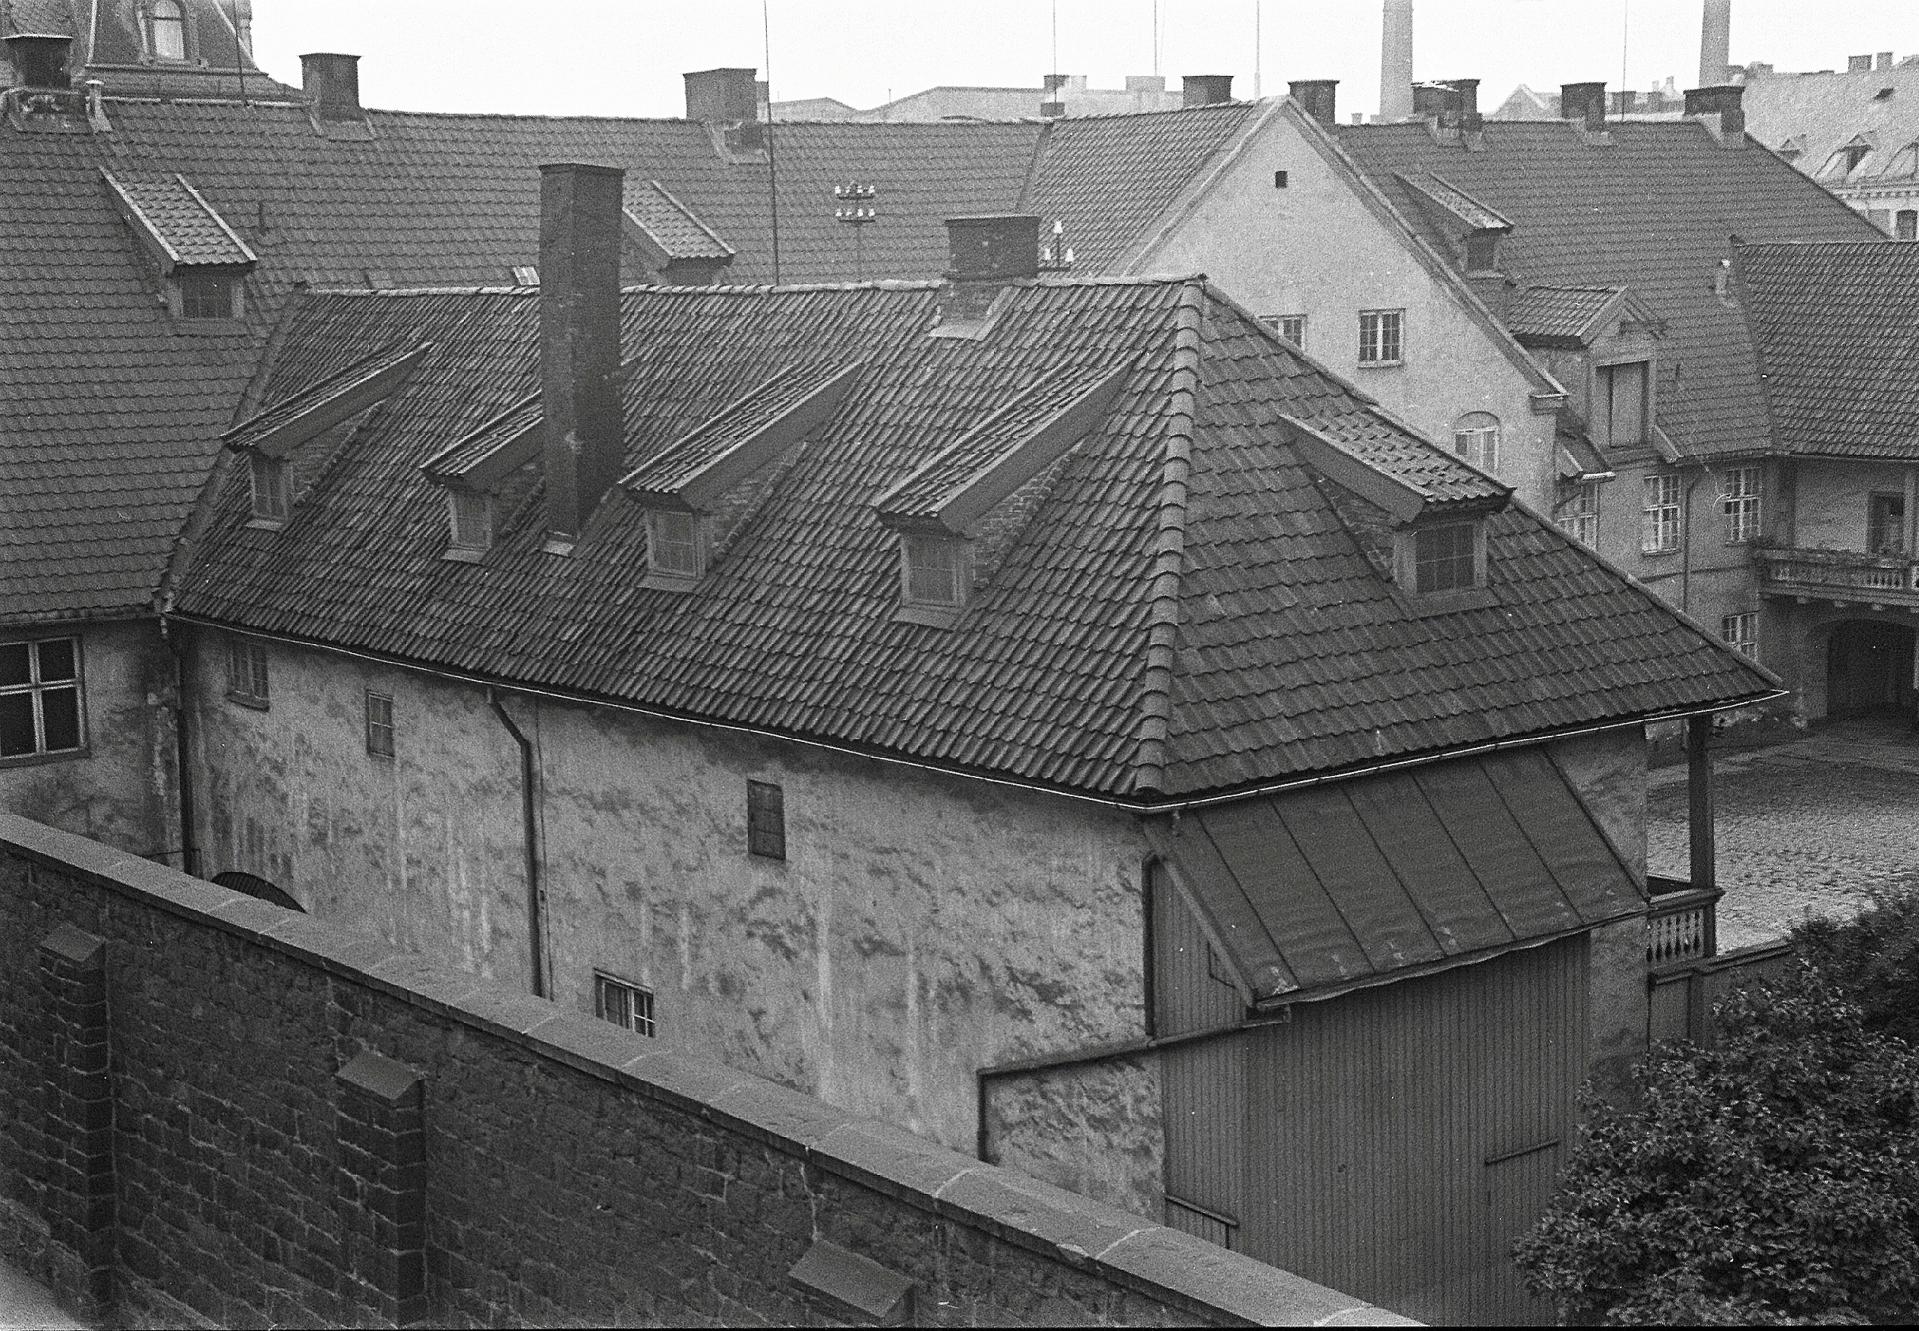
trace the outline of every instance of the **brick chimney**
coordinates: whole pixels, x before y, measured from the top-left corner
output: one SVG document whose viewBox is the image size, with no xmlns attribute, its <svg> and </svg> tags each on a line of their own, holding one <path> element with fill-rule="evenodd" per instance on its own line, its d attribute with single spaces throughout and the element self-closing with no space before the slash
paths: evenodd
<svg viewBox="0 0 1919 1331">
<path fill-rule="evenodd" d="M 1603 82 L 1562 83 L 1560 109 L 1561 118 L 1581 125 L 1586 130 L 1596 132 L 1604 130 L 1607 116 L 1607 85 Z"/>
<path fill-rule="evenodd" d="M 1722 85 L 1687 90 L 1685 94 L 1685 116 L 1701 120 L 1722 147 L 1737 149 L 1744 146 L 1745 114 L 1743 110 L 1743 87 L 1738 85 Z"/>
<path fill-rule="evenodd" d="M 620 256 L 623 231 L 623 171 L 614 167 L 561 163 L 541 165 L 540 315 L 545 480 L 551 550 L 569 550 L 602 497 L 617 479 L 624 455 L 623 419 L 616 377 L 620 359 Z"/>
<path fill-rule="evenodd" d="M 70 66 L 72 39 L 64 35 L 23 34 L 8 38 L 5 43 L 8 58 L 23 86 L 36 89 L 68 89 L 71 85 Z"/>
<path fill-rule="evenodd" d="M 359 55 L 329 53 L 302 54 L 303 89 L 312 101 L 315 113 L 321 121 L 361 121 L 365 118 L 360 99 L 358 71 Z"/>
<path fill-rule="evenodd" d="M 1416 114 L 1413 102 L 1413 0 L 1384 0 L 1383 15 L 1379 120 L 1386 122 L 1402 121 Z"/>
<path fill-rule="evenodd" d="M 1183 106 L 1192 107 L 1211 105 L 1232 101 L 1232 75 L 1185 75 L 1182 79 L 1182 90 Z"/>
<path fill-rule="evenodd" d="M 949 241 L 949 267 L 940 300 L 941 326 L 976 324 L 983 320 L 994 299 L 1009 283 L 1037 278 L 1039 269 L 1041 219 L 1035 215 L 1012 214 L 946 218 Z"/>
<path fill-rule="evenodd" d="M 1043 83 L 1043 99 L 1039 106 L 1039 115 L 1048 118 L 1062 118 L 1065 114 L 1065 106 L 1063 98 L 1063 91 L 1068 85 L 1068 76 L 1056 73 L 1042 75 Z"/>
<path fill-rule="evenodd" d="M 1411 88 L 1411 113 L 1414 117 L 1437 119 L 1443 126 L 1456 114 L 1458 93 L 1447 84 L 1429 82 L 1414 84 Z"/>
<path fill-rule="evenodd" d="M 710 125 L 728 126 L 758 121 L 757 69 L 720 68 L 711 70 L 685 73 L 686 119 Z"/>
<path fill-rule="evenodd" d="M 1730 67 L 1731 0 L 1704 0 L 1700 52 L 1699 81 L 1702 88 L 1726 84 Z"/>
<path fill-rule="evenodd" d="M 1329 127 L 1337 124 L 1336 103 L 1336 91 L 1338 80 L 1324 79 L 1320 80 L 1300 80 L 1289 82 L 1289 92 L 1294 101 L 1316 121 Z"/>
</svg>

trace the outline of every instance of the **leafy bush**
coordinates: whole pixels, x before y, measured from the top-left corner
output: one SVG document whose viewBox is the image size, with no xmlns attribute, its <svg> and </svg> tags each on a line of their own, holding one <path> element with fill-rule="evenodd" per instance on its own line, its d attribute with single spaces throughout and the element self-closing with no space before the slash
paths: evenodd
<svg viewBox="0 0 1919 1331">
<path fill-rule="evenodd" d="M 1919 1047 L 1919 892 L 1909 885 L 1876 892 L 1869 907 L 1849 922 L 1813 919 L 1794 930 L 1795 952 L 1862 1008 L 1866 1025 Z"/>
<path fill-rule="evenodd" d="M 1566 1320 L 1617 1325 L 1652 1323 L 1711 1325 L 1910 1320 L 1919 1310 L 1919 1052 L 1868 1024 L 1863 1010 L 1818 970 L 1806 965 L 1790 980 L 1731 994 L 1720 1007 L 1716 1047 L 1660 1046 L 1640 1066 L 1637 1102 L 1624 1107 L 1588 1102 L 1588 1121 L 1554 1203 L 1514 1254 L 1531 1290 L 1554 1300 Z"/>
</svg>

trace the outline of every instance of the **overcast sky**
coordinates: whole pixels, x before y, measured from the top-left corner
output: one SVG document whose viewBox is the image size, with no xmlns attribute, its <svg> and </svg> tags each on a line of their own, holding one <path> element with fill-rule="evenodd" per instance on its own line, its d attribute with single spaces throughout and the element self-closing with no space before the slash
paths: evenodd
<svg viewBox="0 0 1919 1331">
<path fill-rule="evenodd" d="M 721 66 L 764 66 L 760 0 L 254 0 L 256 55 L 267 72 L 297 86 L 302 51 L 359 53 L 365 103 L 387 109 L 663 116 L 683 114 L 682 72 Z M 1159 70 L 1174 88 L 1182 73 L 1232 73 L 1237 96 L 1283 93 L 1287 79 L 1338 77 L 1341 112 L 1377 110 L 1380 0 L 1158 0 L 1057 0 L 1058 69 L 1090 75 L 1094 86 L 1119 87 L 1124 75 L 1155 72 L 1154 13 L 1159 15 Z M 779 101 L 827 95 L 863 108 L 937 84 L 1035 86 L 1052 63 L 1052 6 L 1045 0 L 770 0 L 773 92 Z M 1521 82 L 1552 91 L 1563 81 L 1598 80 L 1643 90 L 1672 77 L 1682 89 L 1697 82 L 1700 0 L 1415 0 L 1416 78 L 1479 77 L 1488 110 Z M 1847 55 L 1870 52 L 1919 53 L 1919 0 L 1734 0 L 1731 53 L 1735 64 L 1764 59 L 1783 69 L 1844 68 Z"/>
</svg>

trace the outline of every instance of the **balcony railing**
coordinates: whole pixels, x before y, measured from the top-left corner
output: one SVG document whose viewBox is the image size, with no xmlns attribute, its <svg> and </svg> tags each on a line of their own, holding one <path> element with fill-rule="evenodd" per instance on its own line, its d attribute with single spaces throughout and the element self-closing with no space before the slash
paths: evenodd
<svg viewBox="0 0 1919 1331">
<path fill-rule="evenodd" d="M 1649 914 L 1650 933 L 1648 952 L 1648 968 L 1654 970 L 1677 963 L 1696 961 L 1715 956 L 1717 949 L 1716 924 L 1716 904 L 1723 894 L 1720 888 L 1694 888 L 1685 881 L 1649 876 L 1648 885 L 1653 897 Z"/>
<path fill-rule="evenodd" d="M 1754 555 L 1762 586 L 1771 591 L 1853 601 L 1919 605 L 1919 562 L 1902 555 L 1883 555 L 1820 549 L 1757 549 Z"/>
</svg>

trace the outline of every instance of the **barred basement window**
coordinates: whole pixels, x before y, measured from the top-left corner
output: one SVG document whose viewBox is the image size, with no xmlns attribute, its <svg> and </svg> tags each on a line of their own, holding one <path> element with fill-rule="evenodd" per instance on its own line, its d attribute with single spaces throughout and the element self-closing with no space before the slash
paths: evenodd
<svg viewBox="0 0 1919 1331">
<path fill-rule="evenodd" d="M 1359 316 L 1360 331 L 1358 360 L 1361 365 L 1392 365 L 1402 363 L 1404 310 L 1363 311 Z"/>
<path fill-rule="evenodd" d="M 1727 531 L 1727 544 L 1738 544 L 1750 541 L 1761 535 L 1762 470 L 1758 466 L 1731 467 L 1723 478 L 1721 496 Z"/>
<path fill-rule="evenodd" d="M 84 745 L 79 647 L 75 637 L 0 643 L 0 760 L 21 759 L 82 751 Z"/>
<path fill-rule="evenodd" d="M 1576 486 L 1557 513 L 1556 522 L 1560 529 L 1590 548 L 1597 548 L 1600 482 L 1586 482 Z"/>
<path fill-rule="evenodd" d="M 365 695 L 365 720 L 367 751 L 371 755 L 390 758 L 395 756 L 395 732 L 393 710 L 393 698 L 368 690 Z"/>
<path fill-rule="evenodd" d="M 786 843 L 783 804 L 783 788 L 777 784 L 749 781 L 747 808 L 748 830 L 748 849 L 750 854 L 778 860 L 786 859 Z"/>
<path fill-rule="evenodd" d="M 1676 474 L 1658 474 L 1645 477 L 1643 484 L 1642 529 L 1642 554 L 1670 553 L 1679 550 L 1681 535 L 1681 478 Z"/>
<path fill-rule="evenodd" d="M 227 666 L 227 698 L 244 705 L 264 710 L 269 706 L 268 662 L 264 644 L 248 639 L 235 637 L 229 639 Z"/>
<path fill-rule="evenodd" d="M 290 477 L 286 465 L 280 460 L 255 452 L 249 457 L 249 473 L 251 489 L 252 513 L 256 521 L 270 523 L 285 523 L 290 511 Z"/>
<path fill-rule="evenodd" d="M 1500 443 L 1500 423 L 1497 416 L 1484 412 L 1472 412 L 1461 417 L 1454 427 L 1454 447 L 1456 454 L 1484 470 L 1491 472 L 1497 469 Z"/>
<path fill-rule="evenodd" d="M 653 993 L 650 989 L 595 972 L 595 1012 L 601 1018 L 648 1037 L 657 1037 Z"/>
<path fill-rule="evenodd" d="M 1758 659 L 1758 613 L 1752 612 L 1723 616 L 1721 626 L 1722 638 L 1730 646 L 1749 658 Z"/>
</svg>

